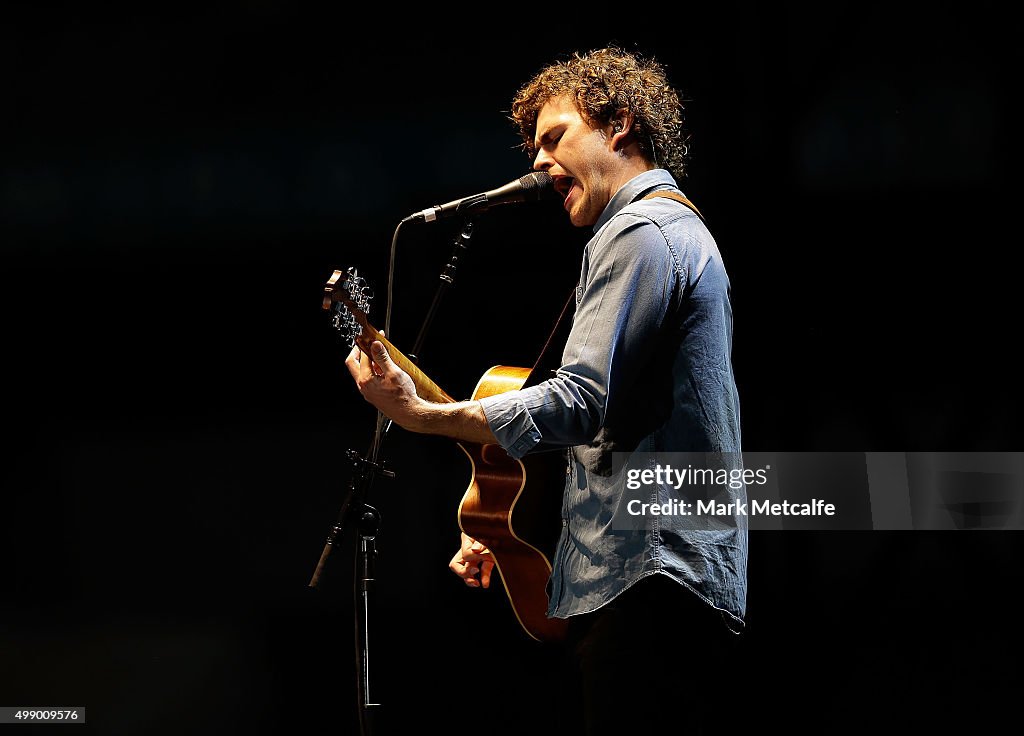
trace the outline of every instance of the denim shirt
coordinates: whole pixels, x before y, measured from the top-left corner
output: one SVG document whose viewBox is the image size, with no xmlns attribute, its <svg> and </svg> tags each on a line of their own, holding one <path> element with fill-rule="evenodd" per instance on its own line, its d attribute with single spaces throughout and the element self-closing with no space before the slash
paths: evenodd
<svg viewBox="0 0 1024 736">
<path fill-rule="evenodd" d="M 569 448 L 561 534 L 548 587 L 548 616 L 562 618 L 594 611 L 647 575 L 666 574 L 717 609 L 732 630 L 742 629 L 746 594 L 747 520 L 738 513 L 715 528 L 695 528 L 691 521 L 670 515 L 650 519 L 642 528 L 626 529 L 620 523 L 628 497 L 624 474 L 612 465 L 629 453 L 709 452 L 741 453 L 739 401 L 732 368 L 732 316 L 729 279 L 716 243 L 701 219 L 683 204 L 664 197 L 640 201 L 647 193 L 664 189 L 680 192 L 668 171 L 657 169 L 637 175 L 615 194 L 594 226 L 594 235 L 585 248 L 572 325 L 556 377 L 527 388 L 482 399 L 483 411 L 499 444 L 513 457 L 554 446 Z M 683 500 L 689 490 L 666 483 L 645 490 L 654 501 Z M 732 499 L 745 502 L 745 489 L 730 492 Z"/>
</svg>

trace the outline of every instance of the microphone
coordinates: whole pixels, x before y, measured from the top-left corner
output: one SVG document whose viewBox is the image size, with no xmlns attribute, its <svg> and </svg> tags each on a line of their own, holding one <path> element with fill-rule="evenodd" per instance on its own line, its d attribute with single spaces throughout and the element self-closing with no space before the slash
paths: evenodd
<svg viewBox="0 0 1024 736">
<path fill-rule="evenodd" d="M 532 172 L 501 187 L 423 210 L 405 218 L 402 222 L 417 220 L 429 222 L 446 217 L 473 214 L 485 211 L 495 205 L 500 204 L 538 200 L 551 189 L 553 182 L 552 178 L 547 172 Z"/>
</svg>

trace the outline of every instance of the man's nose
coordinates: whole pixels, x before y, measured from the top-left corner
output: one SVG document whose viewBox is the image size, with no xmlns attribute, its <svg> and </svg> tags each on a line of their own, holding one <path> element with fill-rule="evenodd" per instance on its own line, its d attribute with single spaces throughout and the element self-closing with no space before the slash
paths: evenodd
<svg viewBox="0 0 1024 736">
<path fill-rule="evenodd" d="M 533 163 L 533 169 L 539 171 L 546 171 L 552 167 L 555 162 L 547 152 L 542 150 L 537 153 Z"/>
</svg>

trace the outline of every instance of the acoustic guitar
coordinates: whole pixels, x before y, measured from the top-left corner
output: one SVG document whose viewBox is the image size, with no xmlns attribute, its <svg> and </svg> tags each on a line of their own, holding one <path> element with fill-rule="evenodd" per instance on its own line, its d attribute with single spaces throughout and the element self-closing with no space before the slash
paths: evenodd
<svg viewBox="0 0 1024 736">
<path fill-rule="evenodd" d="M 514 613 L 524 632 L 537 641 L 557 641 L 565 636 L 566 620 L 546 617 L 548 599 L 546 588 L 561 527 L 560 505 L 565 477 L 565 455 L 560 452 L 531 453 L 521 460 L 511 457 L 501 446 L 461 442 L 456 443 L 469 459 L 472 476 L 456 513 L 462 532 L 484 544 L 490 551 Z M 335 270 L 326 284 L 322 308 L 333 311 L 333 322 L 349 343 L 368 353 L 372 342 L 380 340 L 396 365 L 411 376 L 419 396 L 431 402 L 450 403 L 455 401 L 368 322 L 369 289 L 355 269 Z M 484 372 L 470 398 L 474 400 L 518 389 L 543 379 L 540 359 L 534 368 L 495 366 Z"/>
</svg>

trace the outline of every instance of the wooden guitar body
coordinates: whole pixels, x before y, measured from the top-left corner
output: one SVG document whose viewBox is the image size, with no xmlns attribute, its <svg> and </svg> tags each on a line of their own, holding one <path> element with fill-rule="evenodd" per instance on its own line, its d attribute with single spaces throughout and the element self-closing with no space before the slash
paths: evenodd
<svg viewBox="0 0 1024 736">
<path fill-rule="evenodd" d="M 551 563 L 560 533 L 560 509 L 563 490 L 565 458 L 563 453 L 551 452 L 528 455 L 522 460 L 512 458 L 500 445 L 482 445 L 460 442 L 459 446 L 467 454 L 472 466 L 472 478 L 459 507 L 458 520 L 463 532 L 486 545 L 490 551 L 515 614 L 524 630 L 533 638 L 542 641 L 557 641 L 565 636 L 566 620 L 547 618 L 546 584 L 552 569 Z M 473 400 L 521 388 L 530 375 L 531 369 L 496 365 L 483 375 L 472 395 Z"/>
</svg>

